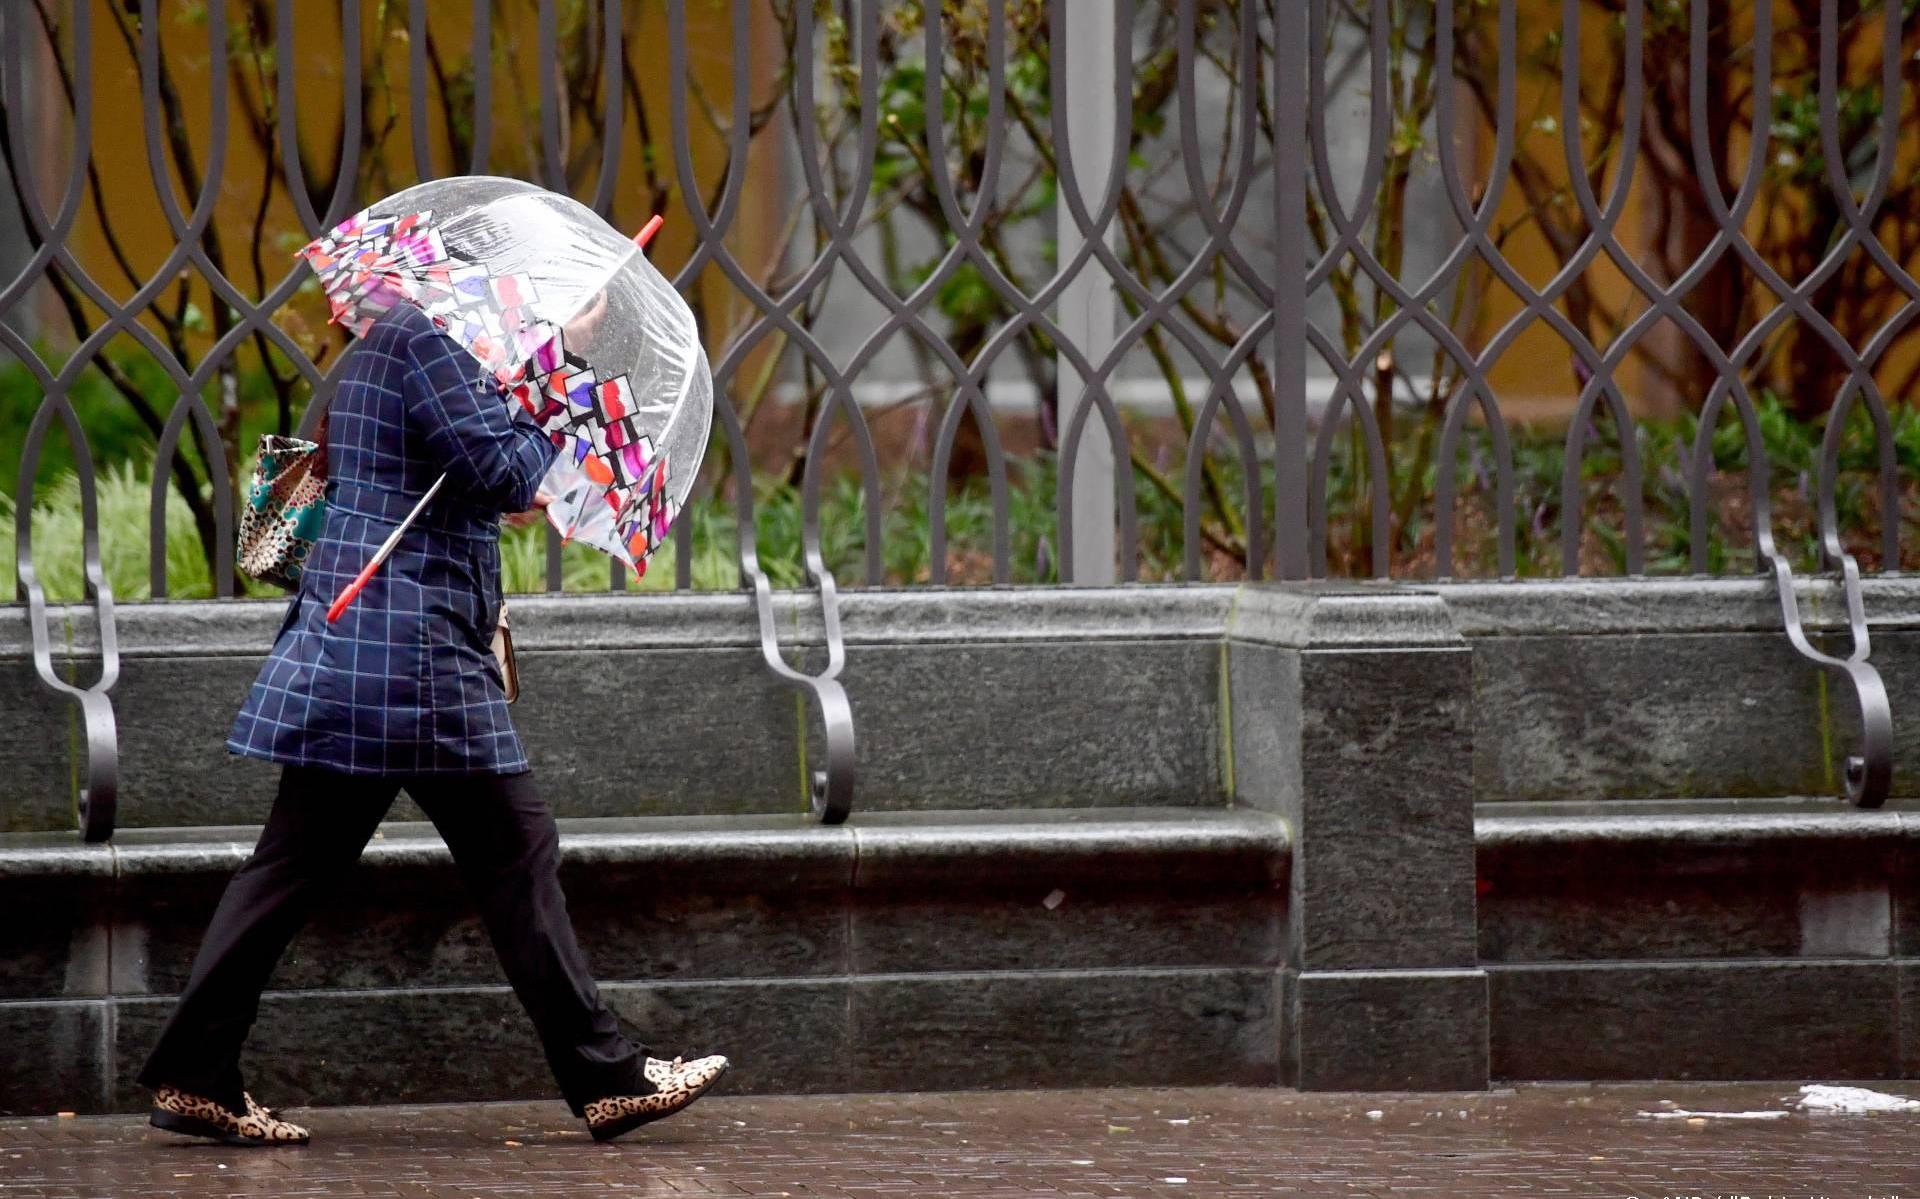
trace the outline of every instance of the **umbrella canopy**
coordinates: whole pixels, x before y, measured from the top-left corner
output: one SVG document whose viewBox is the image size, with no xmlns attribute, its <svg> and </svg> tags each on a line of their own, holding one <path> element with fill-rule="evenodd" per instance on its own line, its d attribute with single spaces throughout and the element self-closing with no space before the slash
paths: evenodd
<svg viewBox="0 0 1920 1199">
<path fill-rule="evenodd" d="M 314 270 L 339 322 L 361 336 L 395 302 L 413 303 L 497 378 L 507 400 L 524 406 L 561 450 L 541 489 L 554 498 L 547 518 L 569 538 L 591 544 L 642 573 L 686 501 L 709 437 L 713 383 L 692 311 L 669 281 L 647 261 L 639 246 L 579 202 L 518 180 L 479 176 L 436 180 L 396 193 L 343 222 L 299 252 Z"/>
</svg>

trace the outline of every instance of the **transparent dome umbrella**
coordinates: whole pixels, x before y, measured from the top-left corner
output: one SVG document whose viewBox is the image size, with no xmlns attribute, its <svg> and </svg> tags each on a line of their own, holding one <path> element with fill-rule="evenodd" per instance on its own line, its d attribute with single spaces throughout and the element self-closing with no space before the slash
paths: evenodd
<svg viewBox="0 0 1920 1199">
<path fill-rule="evenodd" d="M 540 488 L 553 498 L 547 517 L 568 539 L 592 545 L 643 574 L 646 560 L 664 542 L 692 487 L 709 437 L 712 414 L 712 377 L 690 307 L 641 251 L 660 219 L 630 239 L 579 202 L 518 180 L 471 175 L 428 182 L 396 193 L 348 219 L 298 252 L 312 267 L 338 321 L 359 336 L 396 303 L 413 303 L 474 356 L 501 384 L 503 401 L 523 406 L 561 450 Z M 405 523 L 333 608 L 341 612 L 405 528 Z M 440 483 L 415 508 L 424 510 Z"/>
</svg>

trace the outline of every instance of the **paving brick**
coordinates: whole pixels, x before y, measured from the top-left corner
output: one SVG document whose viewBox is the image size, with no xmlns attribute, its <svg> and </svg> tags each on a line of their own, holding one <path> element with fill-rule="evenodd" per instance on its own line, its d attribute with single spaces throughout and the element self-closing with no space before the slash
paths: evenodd
<svg viewBox="0 0 1920 1199">
<path fill-rule="evenodd" d="M 558 1102 L 304 1110 L 315 1141 L 302 1149 L 240 1150 L 181 1140 L 129 1116 L 0 1121 L 0 1199 L 133 1199 L 145 1196 L 377 1196 L 416 1199 L 606 1196 L 846 1199 L 1271 1196 L 1378 1195 L 1819 1195 L 1842 1199 L 1911 1194 L 1920 1175 L 1920 1121 L 1904 1115 L 1689 1121 L 1643 1116 L 1669 1103 L 1694 1111 L 1785 1110 L 1793 1083 L 1540 1085 L 1467 1095 L 1305 1094 L 1276 1089 L 1110 1090 L 714 1099 L 611 1145 L 594 1145 Z"/>
</svg>

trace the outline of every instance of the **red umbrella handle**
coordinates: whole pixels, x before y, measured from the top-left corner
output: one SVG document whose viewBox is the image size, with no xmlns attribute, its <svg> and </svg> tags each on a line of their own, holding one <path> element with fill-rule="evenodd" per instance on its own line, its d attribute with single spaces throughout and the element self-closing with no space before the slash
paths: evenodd
<svg viewBox="0 0 1920 1199">
<path fill-rule="evenodd" d="M 340 594 L 327 611 L 327 619 L 329 623 L 336 622 L 378 570 L 383 560 L 376 556 Z"/>
</svg>

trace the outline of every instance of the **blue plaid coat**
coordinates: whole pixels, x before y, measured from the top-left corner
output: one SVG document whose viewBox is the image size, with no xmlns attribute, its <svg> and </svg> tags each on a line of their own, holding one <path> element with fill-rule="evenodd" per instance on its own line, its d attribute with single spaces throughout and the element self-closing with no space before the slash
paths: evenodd
<svg viewBox="0 0 1920 1199">
<path fill-rule="evenodd" d="M 491 642 L 500 614 L 499 516 L 528 509 L 557 450 L 535 425 L 507 403 L 479 363 L 411 304 L 401 303 L 375 323 L 350 353 L 329 414 L 327 516 L 275 644 L 232 728 L 227 746 L 234 754 L 359 774 L 516 773 L 528 767 L 509 715 Z M 327 623 L 326 609 L 443 471 L 449 481 L 337 623 Z"/>
</svg>

